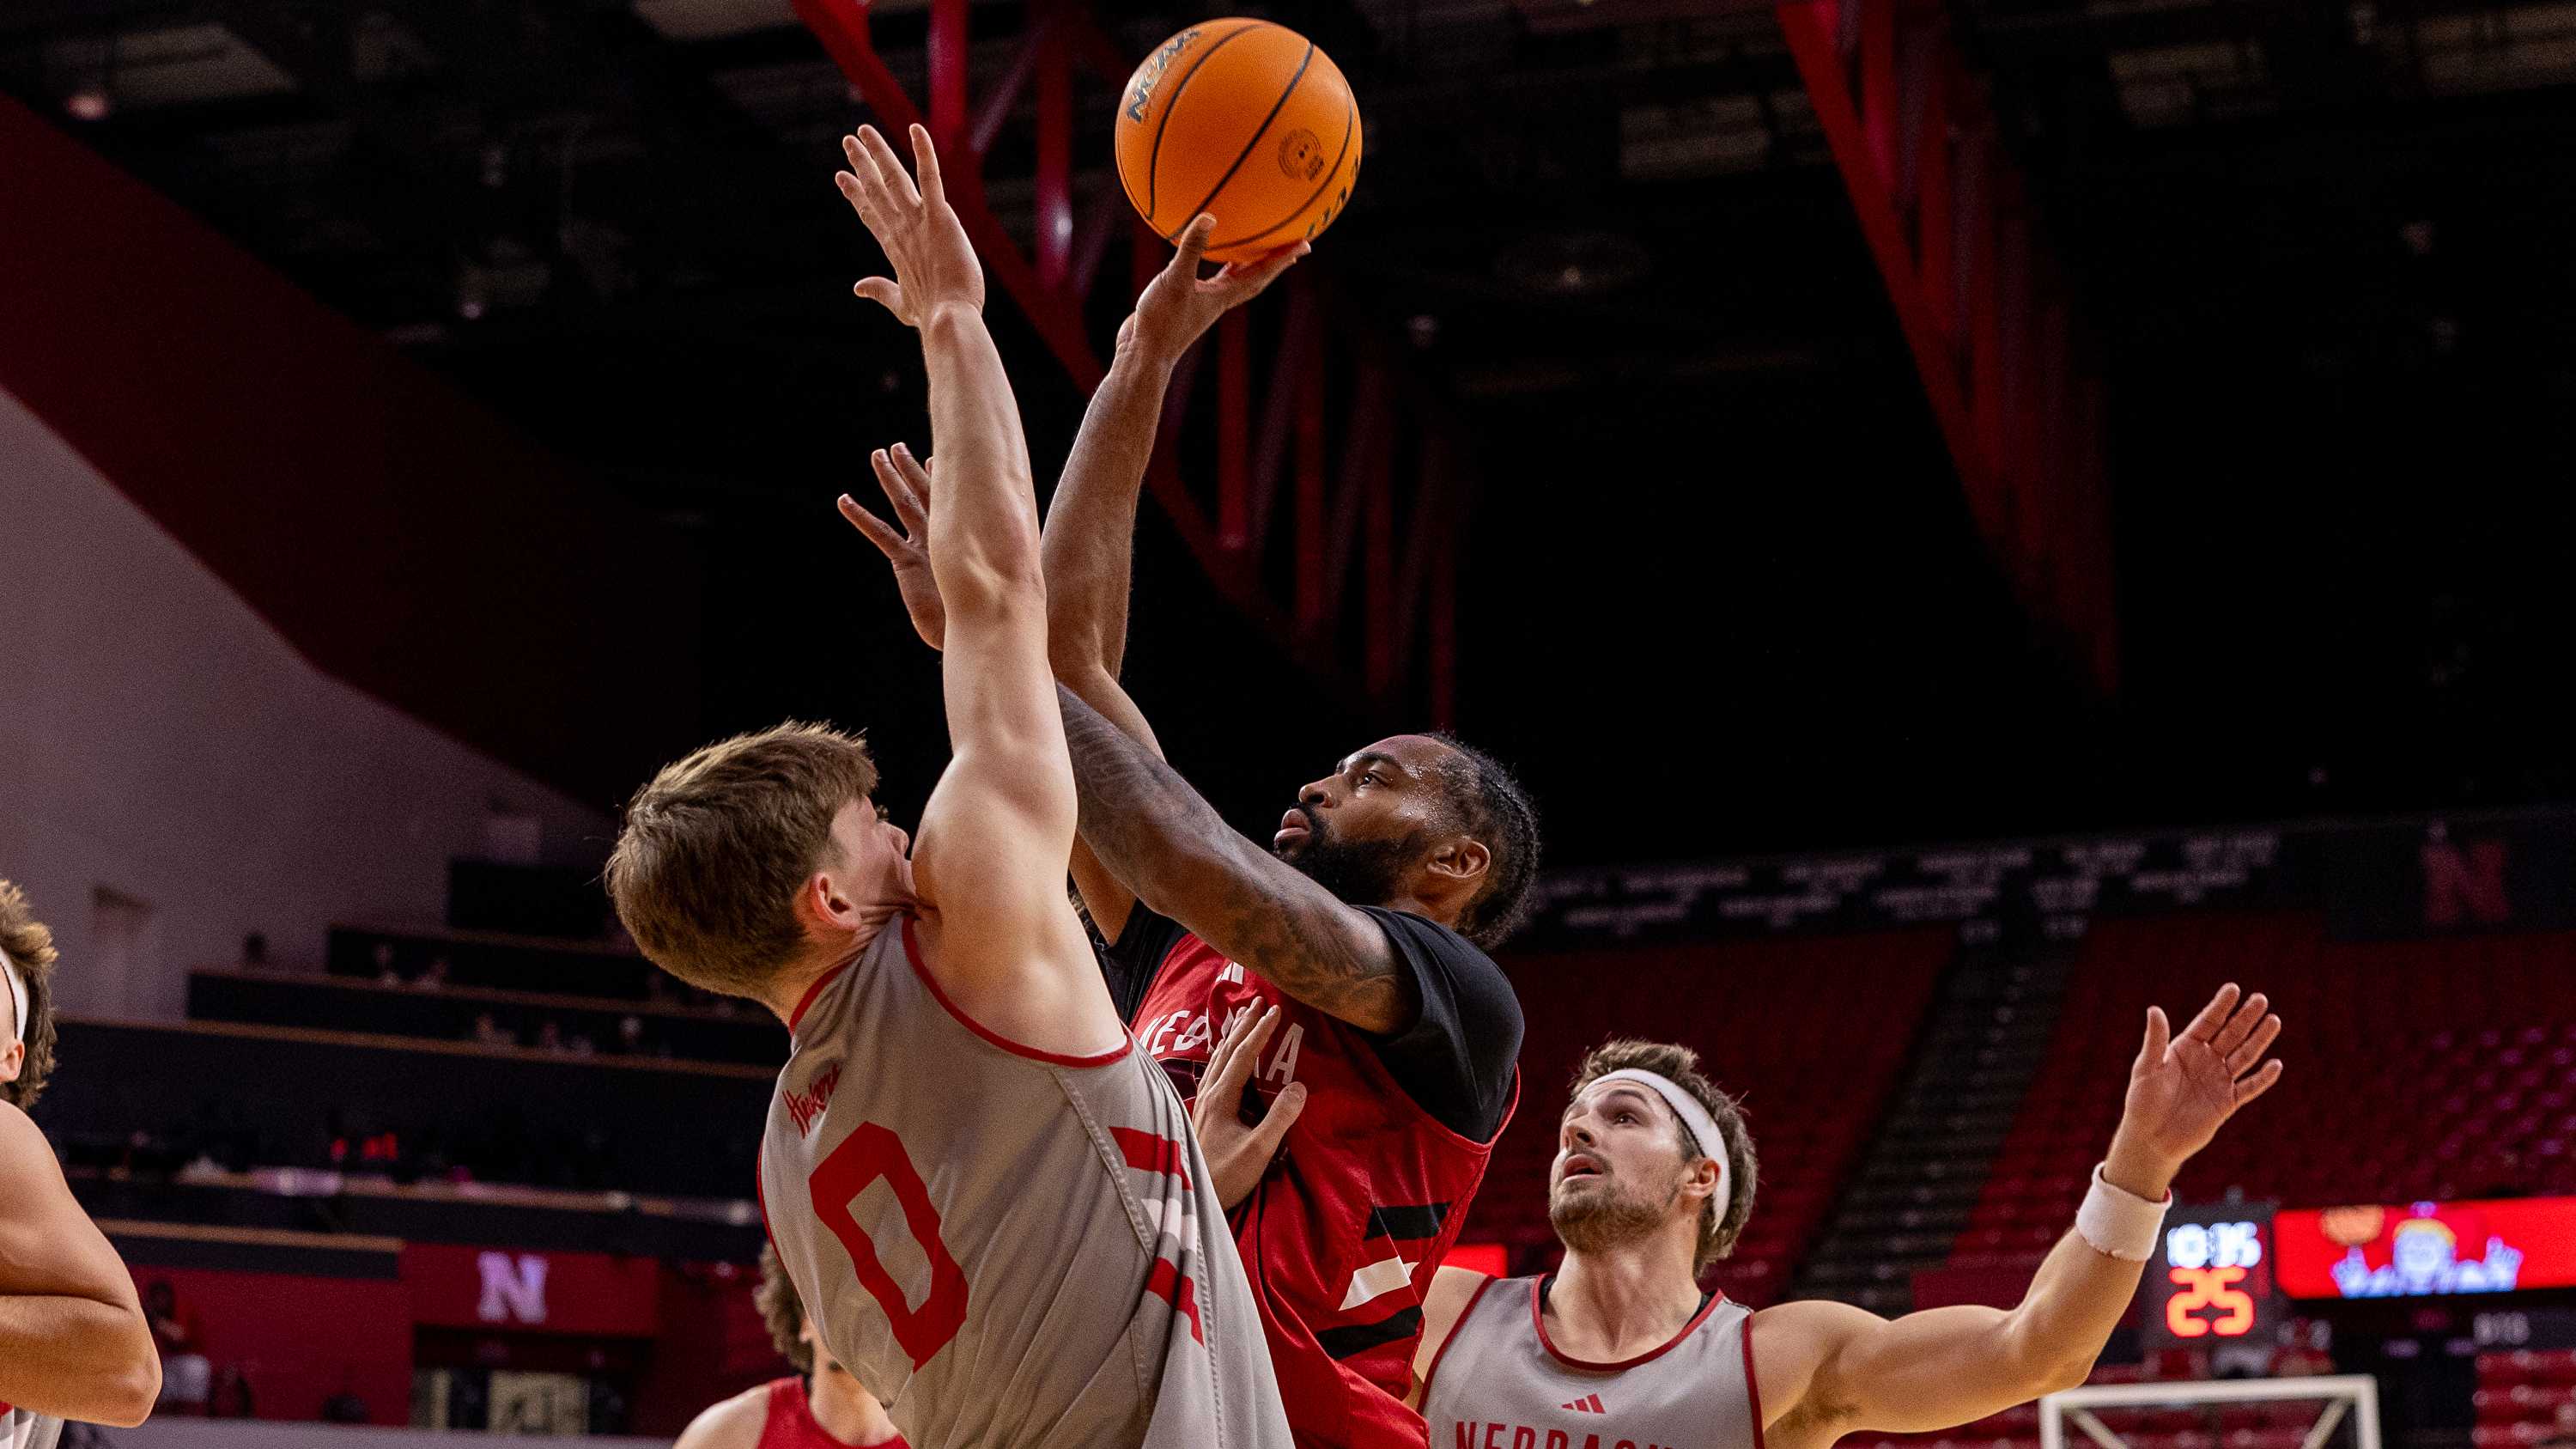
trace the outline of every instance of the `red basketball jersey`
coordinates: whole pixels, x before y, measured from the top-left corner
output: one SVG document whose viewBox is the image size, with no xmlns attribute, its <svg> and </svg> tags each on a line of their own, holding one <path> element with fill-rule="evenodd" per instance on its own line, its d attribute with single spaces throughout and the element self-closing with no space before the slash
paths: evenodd
<svg viewBox="0 0 2576 1449">
<path fill-rule="evenodd" d="M 1308 1085 L 1306 1106 L 1284 1141 L 1281 1157 L 1251 1196 L 1229 1215 L 1264 1323 L 1283 1402 L 1300 1449 L 1423 1449 L 1427 1432 L 1421 1416 L 1402 1403 L 1422 1325 L 1420 1303 L 1434 1270 L 1454 1240 L 1484 1173 L 1493 1140 L 1471 1141 L 1431 1115 L 1393 1077 L 1367 1033 L 1288 998 L 1258 974 L 1178 928 L 1131 1021 L 1137 1042 L 1171 1074 L 1184 1099 L 1194 1099 L 1213 1045 L 1237 1014 L 1281 1007 L 1280 1022 L 1255 1069 L 1251 1087 L 1266 1104 L 1293 1081 Z M 1439 927 L 1407 917 L 1406 928 L 1435 933 L 1462 952 L 1475 949 Z"/>
<path fill-rule="evenodd" d="M 768 1386 L 767 1414 L 756 1449 L 908 1449 L 901 1435 L 864 1446 L 848 1446 L 825 1431 L 812 1414 L 806 1379 L 802 1376 L 789 1376 L 772 1381 Z"/>
</svg>

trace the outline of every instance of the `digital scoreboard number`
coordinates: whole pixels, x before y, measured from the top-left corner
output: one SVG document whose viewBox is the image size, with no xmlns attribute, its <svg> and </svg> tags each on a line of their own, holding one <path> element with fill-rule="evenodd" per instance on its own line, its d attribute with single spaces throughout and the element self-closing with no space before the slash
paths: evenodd
<svg viewBox="0 0 2576 1449">
<path fill-rule="evenodd" d="M 2187 1209 L 2178 1207 L 2168 1215 L 2155 1260 L 2149 1264 L 2143 1288 L 2146 1311 L 2142 1325 L 2148 1338 L 2159 1345 L 2206 1346 L 2268 1333 L 2278 1315 L 2272 1263 L 2273 1227 L 2270 1205 L 2236 1204 Z"/>
</svg>

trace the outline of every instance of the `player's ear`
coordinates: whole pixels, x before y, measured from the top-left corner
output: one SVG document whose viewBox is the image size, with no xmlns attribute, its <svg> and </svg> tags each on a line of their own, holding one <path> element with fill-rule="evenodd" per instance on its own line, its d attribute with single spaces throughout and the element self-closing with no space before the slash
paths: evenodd
<svg viewBox="0 0 2576 1449">
<path fill-rule="evenodd" d="M 23 1071 L 26 1051 L 23 1042 L 14 1042 L 4 1051 L 0 1051 L 0 1084 L 18 1081 Z"/>
<path fill-rule="evenodd" d="M 829 932 L 846 929 L 857 912 L 856 904 L 850 900 L 829 871 L 817 871 L 806 879 L 795 898 L 794 909 L 799 925 L 811 932 Z"/>
<path fill-rule="evenodd" d="M 1491 853 L 1484 844 L 1469 837 L 1461 836 L 1446 842 L 1434 852 L 1430 866 L 1435 873 L 1462 881 L 1473 882 L 1480 880 L 1491 866 Z"/>
<path fill-rule="evenodd" d="M 1695 1162 L 1683 1185 L 1684 1194 L 1695 1200 L 1703 1200 L 1713 1197 L 1717 1190 L 1719 1179 L 1718 1165 L 1714 1159 L 1700 1156 Z"/>
</svg>

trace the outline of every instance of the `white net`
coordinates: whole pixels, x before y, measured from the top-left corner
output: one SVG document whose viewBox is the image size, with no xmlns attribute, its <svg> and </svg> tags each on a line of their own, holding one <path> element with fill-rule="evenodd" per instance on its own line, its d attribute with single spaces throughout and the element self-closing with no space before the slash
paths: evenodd
<svg viewBox="0 0 2576 1449">
<path fill-rule="evenodd" d="M 2045 1397 L 2037 1405 L 2040 1449 L 2382 1449 L 2377 1380 L 2365 1375 L 2332 1376 L 2093 1384 Z"/>
</svg>

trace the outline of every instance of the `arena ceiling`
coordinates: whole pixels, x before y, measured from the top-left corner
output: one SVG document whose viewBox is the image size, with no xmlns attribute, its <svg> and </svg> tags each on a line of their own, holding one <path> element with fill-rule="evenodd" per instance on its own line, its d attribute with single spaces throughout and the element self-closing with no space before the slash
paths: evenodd
<svg viewBox="0 0 2576 1449">
<path fill-rule="evenodd" d="M 1474 429 L 1485 487 L 1465 541 L 1461 726 L 1527 763 L 1576 860 L 2565 794 L 2569 751 L 2558 694 L 2576 406 L 2576 5 L 2364 0 L 1954 0 L 1948 17 L 1993 97 L 2108 363 L 2123 683 L 2106 699 L 2042 651 L 1976 538 L 1839 178 L 1768 9 L 1721 0 L 1295 0 L 1269 9 L 1335 54 L 1364 100 L 1370 155 L 1361 191 L 1316 256 Z M 703 539 L 711 561 L 709 727 L 822 709 L 779 635 L 824 609 L 861 649 L 902 647 L 873 581 L 812 508 L 855 476 L 856 448 L 921 426 L 904 358 L 845 292 L 866 248 L 828 184 L 833 139 L 864 111 L 784 0 L 14 0 L 0 7 L 0 85 L 333 305 Z M 1137 688 L 1165 716 L 1209 683 L 1256 704 L 1181 728 L 1224 804 L 1260 806 L 1384 720 L 1329 696 L 1214 612 L 1188 558 L 1148 528 Z M 1020 336 L 1008 336 L 1042 464 L 1068 441 L 1081 398 Z M 880 44 L 909 85 L 921 83 L 924 12 L 898 0 L 874 7 Z M 1101 16 L 1130 54 L 1204 11 L 1114 0 Z M 1028 11 L 1016 0 L 973 8 L 978 72 L 1005 68 Z M 1085 195 L 1109 191 L 1106 89 L 1082 97 Z M 1028 226 L 1027 163 L 1007 135 L 990 171 L 997 210 Z"/>
</svg>

